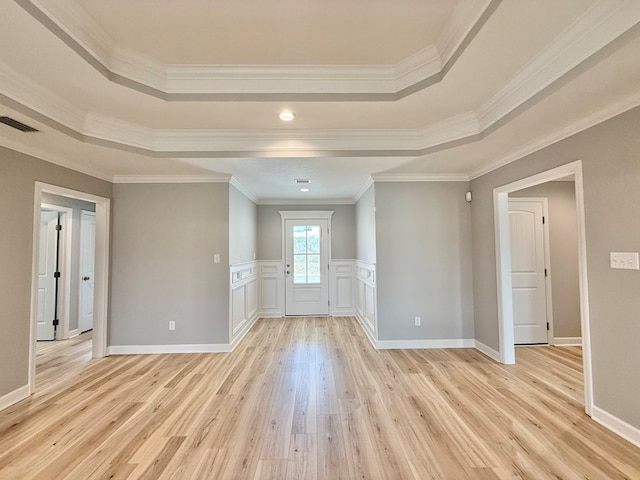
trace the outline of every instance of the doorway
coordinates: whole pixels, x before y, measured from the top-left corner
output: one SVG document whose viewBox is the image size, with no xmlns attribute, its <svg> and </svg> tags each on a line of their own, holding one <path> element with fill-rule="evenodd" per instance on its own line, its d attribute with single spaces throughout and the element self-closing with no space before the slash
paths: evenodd
<svg viewBox="0 0 640 480">
<path fill-rule="evenodd" d="M 298 211 L 294 212 L 281 212 L 283 231 L 283 246 L 285 294 L 285 316 L 329 316 L 329 265 L 331 240 L 330 235 L 330 220 L 333 212 L 323 212 Z"/>
<path fill-rule="evenodd" d="M 43 198 L 50 194 L 71 199 L 89 202 L 95 205 L 94 223 L 95 271 L 93 280 L 94 294 L 92 303 L 93 319 L 93 328 L 91 352 L 93 358 L 99 358 L 106 355 L 106 329 L 108 286 L 109 240 L 109 228 L 110 200 L 106 198 L 57 186 L 36 182 L 34 198 L 34 218 L 32 262 L 32 281 L 30 331 L 30 354 L 29 377 L 30 394 L 35 391 L 37 342 L 38 334 L 38 320 L 40 315 L 39 298 L 42 294 L 40 289 L 41 245 L 48 243 L 42 240 L 42 235 L 47 235 L 47 229 L 41 230 L 42 226 L 41 207 Z M 67 318 L 66 322 L 59 322 L 58 326 L 63 326 L 60 331 L 63 335 L 80 333 L 79 327 L 69 329 L 68 317 L 71 287 L 67 287 L 64 297 L 60 297 L 59 303 Z M 65 276 L 65 280 L 72 278 L 73 270 L 67 267 L 70 274 Z M 67 253 L 65 263 L 69 263 L 71 255 Z M 71 215 L 68 215 L 68 223 L 71 223 Z M 65 245 L 70 245 L 71 241 L 67 241 Z M 79 272 L 78 267 L 74 271 Z M 67 251 L 68 247 L 63 248 Z"/>
<path fill-rule="evenodd" d="M 593 401 L 588 296 L 588 288 L 583 184 L 582 175 L 582 161 L 576 161 L 494 189 L 494 208 L 497 285 L 498 299 L 499 350 L 501 363 L 515 364 L 515 352 L 512 283 L 511 249 L 509 211 L 509 193 L 567 177 L 572 176 L 575 182 L 575 194 L 577 233 L 580 317 L 583 362 L 585 411 L 591 416 L 593 408 Z"/>
</svg>

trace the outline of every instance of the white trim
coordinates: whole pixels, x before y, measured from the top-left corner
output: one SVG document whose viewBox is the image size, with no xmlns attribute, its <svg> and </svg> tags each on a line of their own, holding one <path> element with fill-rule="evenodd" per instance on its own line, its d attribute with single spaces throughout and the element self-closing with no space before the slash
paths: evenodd
<svg viewBox="0 0 640 480">
<path fill-rule="evenodd" d="M 640 90 L 621 101 L 607 107 L 587 117 L 582 118 L 563 127 L 546 136 L 522 146 L 512 151 L 492 162 L 485 164 L 469 173 L 469 179 L 473 180 L 510 163 L 514 162 L 526 156 L 534 153 L 603 122 L 632 109 L 640 105 Z"/>
<path fill-rule="evenodd" d="M 500 353 L 492 348 L 481 342 L 477 340 L 474 340 L 474 347 L 479 351 L 490 358 L 497 362 L 501 362 Z"/>
<path fill-rule="evenodd" d="M 0 411 L 9 407 L 20 401 L 21 401 L 29 397 L 31 392 L 30 386 L 31 385 L 27 384 L 4 395 L 0 397 Z"/>
<path fill-rule="evenodd" d="M 328 199 L 304 200 L 286 199 L 276 200 L 270 199 L 272 200 L 258 200 L 255 205 L 287 206 L 314 206 L 337 205 L 353 205 L 354 201 L 351 199 Z"/>
<path fill-rule="evenodd" d="M 330 221 L 334 212 L 335 211 L 316 211 L 301 210 L 297 211 L 281 211 L 277 212 L 281 215 L 282 223 L 286 220 L 290 220 L 325 219 Z M 284 230 L 284 223 L 281 224 Z M 284 249 L 283 251 L 283 260 L 284 258 Z"/>
<path fill-rule="evenodd" d="M 463 173 L 459 174 L 436 173 L 432 174 L 406 174 L 383 173 L 379 174 L 372 174 L 371 176 L 374 182 L 469 182 L 469 176 Z"/>
<path fill-rule="evenodd" d="M 426 339 L 422 340 L 376 340 L 376 349 L 384 350 L 385 349 L 437 349 L 460 348 L 475 348 L 475 340 L 471 339 L 439 339 L 429 340 Z"/>
<path fill-rule="evenodd" d="M 582 346 L 582 337 L 554 337 L 552 340 L 552 344 L 555 346 Z"/>
<path fill-rule="evenodd" d="M 231 344 L 178 344 L 174 345 L 112 345 L 108 347 L 108 355 L 135 355 L 158 354 L 193 353 L 222 353 L 231 352 L 232 348 Z"/>
<path fill-rule="evenodd" d="M 356 318 L 358 322 L 374 349 L 377 349 L 377 341 L 375 338 L 374 334 L 366 324 L 363 320 L 356 316 Z"/>
<path fill-rule="evenodd" d="M 229 181 L 230 185 L 234 186 L 236 189 L 251 201 L 255 204 L 257 204 L 258 199 L 242 184 L 239 181 L 235 176 L 232 176 Z"/>
<path fill-rule="evenodd" d="M 42 201 L 42 191 L 57 195 L 95 203 L 96 207 L 96 245 L 94 295 L 94 325 L 92 339 L 92 357 L 97 358 L 105 357 L 107 350 L 107 321 L 109 306 L 109 284 L 110 220 L 110 199 L 62 187 L 36 181 L 34 188 L 33 223 L 33 232 L 31 290 L 30 336 L 29 369 L 28 373 L 30 390 L 31 394 L 35 391 L 36 347 L 37 285 L 39 248 L 39 218 Z"/>
<path fill-rule="evenodd" d="M 235 349 L 261 317 L 257 314 L 252 317 L 254 318 L 245 322 L 241 329 L 237 332 L 230 345 L 231 351 Z"/>
<path fill-rule="evenodd" d="M 594 405 L 592 408 L 592 419 L 631 443 L 637 447 L 640 447 L 640 429 L 635 427 L 604 410 Z"/>
<path fill-rule="evenodd" d="M 130 81 L 124 84 L 147 94 L 141 84 L 164 94 L 195 93 L 208 93 L 231 94 L 239 92 L 246 93 L 395 93 L 429 78 L 440 79 L 444 74 L 443 67 L 465 48 L 470 34 L 492 13 L 496 0 L 480 0 L 473 2 L 465 2 L 464 6 L 456 8 L 435 44 L 427 46 L 395 64 L 378 65 L 211 65 L 165 64 L 140 53 L 119 45 L 80 5 L 73 2 L 60 2 L 43 4 L 42 0 L 23 0 L 20 4 L 39 22 L 44 15 L 70 38 L 81 57 L 111 81 L 118 81 L 119 75 Z"/>
<path fill-rule="evenodd" d="M 370 175 L 353 199 L 352 204 L 356 204 L 369 189 L 373 184 L 374 186 L 374 181 L 372 177 Z"/>
<path fill-rule="evenodd" d="M 231 175 L 223 174 L 208 174 L 204 175 L 114 175 L 111 181 L 115 184 L 163 184 L 186 183 L 230 183 L 232 179 Z"/>
<path fill-rule="evenodd" d="M 575 179 L 578 236 L 578 257 L 581 318 L 585 404 L 586 414 L 591 415 L 593 404 L 593 383 L 591 355 L 588 278 L 586 247 L 586 235 L 582 167 L 582 161 L 578 160 L 494 189 L 494 217 L 496 257 L 496 270 L 500 359 L 502 363 L 509 364 L 515 363 L 515 353 L 513 331 L 513 313 L 511 287 L 510 237 L 508 207 L 509 193 L 572 175 Z"/>
</svg>

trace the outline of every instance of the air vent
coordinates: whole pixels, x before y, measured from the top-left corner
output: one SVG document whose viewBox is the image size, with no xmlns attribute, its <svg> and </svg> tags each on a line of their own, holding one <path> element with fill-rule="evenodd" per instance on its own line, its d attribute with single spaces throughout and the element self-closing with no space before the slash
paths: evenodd
<svg viewBox="0 0 640 480">
<path fill-rule="evenodd" d="M 311 180 L 309 179 L 296 179 L 294 180 L 296 184 L 310 184 L 311 182 Z"/>
<path fill-rule="evenodd" d="M 12 118 L 5 116 L 0 116 L 0 122 L 9 126 L 16 129 L 26 133 L 34 132 L 38 132 L 38 130 L 32 127 L 22 123 Z"/>
</svg>

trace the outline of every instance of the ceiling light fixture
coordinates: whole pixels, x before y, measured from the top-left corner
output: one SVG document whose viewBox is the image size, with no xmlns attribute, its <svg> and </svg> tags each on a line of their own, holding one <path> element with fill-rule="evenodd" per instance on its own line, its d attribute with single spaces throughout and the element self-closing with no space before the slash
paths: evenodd
<svg viewBox="0 0 640 480">
<path fill-rule="evenodd" d="M 305 188 L 301 188 L 300 191 L 303 192 L 308 192 L 309 190 L 309 188 L 303 187 Z"/>
<path fill-rule="evenodd" d="M 284 121 L 288 121 L 287 122 L 291 121 L 295 118 L 295 114 L 292 112 L 288 111 L 284 111 L 279 114 L 279 118 Z"/>
</svg>

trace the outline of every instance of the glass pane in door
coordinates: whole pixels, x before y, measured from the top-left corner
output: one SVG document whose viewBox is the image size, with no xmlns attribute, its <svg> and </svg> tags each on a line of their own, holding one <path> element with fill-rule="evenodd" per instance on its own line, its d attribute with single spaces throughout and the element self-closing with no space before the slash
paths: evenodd
<svg viewBox="0 0 640 480">
<path fill-rule="evenodd" d="M 321 265 L 320 250 L 321 234 L 319 225 L 310 225 L 306 226 L 293 226 L 293 284 L 316 284 L 321 283 L 321 274 L 320 263 Z"/>
</svg>

